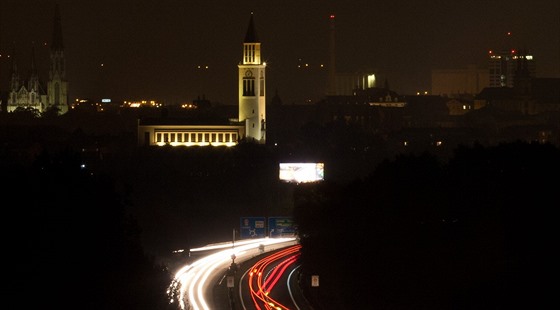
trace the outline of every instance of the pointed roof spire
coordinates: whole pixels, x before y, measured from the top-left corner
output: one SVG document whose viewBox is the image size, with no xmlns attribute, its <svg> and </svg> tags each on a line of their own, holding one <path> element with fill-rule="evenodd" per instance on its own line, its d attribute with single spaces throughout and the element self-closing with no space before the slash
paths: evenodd
<svg viewBox="0 0 560 310">
<path fill-rule="evenodd" d="M 244 43 L 257 43 L 259 42 L 258 37 L 255 30 L 254 25 L 253 16 L 253 12 L 251 12 L 251 14 L 249 24 L 245 38 Z"/>
<path fill-rule="evenodd" d="M 17 74 L 18 69 L 17 71 L 16 53 L 16 45 L 14 40 L 13 45 L 13 51 L 11 56 L 12 64 L 12 71 L 11 73 L 12 75 Z"/>
<path fill-rule="evenodd" d="M 53 30 L 53 41 L 52 39 L 51 49 L 56 50 L 62 50 L 63 48 L 63 44 L 62 31 L 60 14 L 58 2 L 55 5 L 55 12 Z"/>
<path fill-rule="evenodd" d="M 37 74 L 37 70 L 35 64 L 35 42 L 32 43 L 31 61 L 31 75 L 35 75 Z"/>
</svg>

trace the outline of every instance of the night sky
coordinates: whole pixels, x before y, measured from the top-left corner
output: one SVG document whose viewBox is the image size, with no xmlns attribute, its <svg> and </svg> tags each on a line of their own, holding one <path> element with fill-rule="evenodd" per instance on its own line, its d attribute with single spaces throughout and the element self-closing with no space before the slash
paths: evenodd
<svg viewBox="0 0 560 310">
<path fill-rule="evenodd" d="M 262 55 L 267 64 L 267 100 L 277 91 L 284 104 L 299 103 L 306 99 L 315 100 L 322 97 L 326 88 L 326 68 L 319 68 L 320 64 L 328 65 L 329 15 L 336 15 L 336 72 L 374 72 L 380 87 L 386 78 L 391 89 L 405 95 L 431 89 L 431 69 L 463 69 L 471 63 L 485 68 L 487 51 L 513 47 L 529 49 L 536 59 L 538 77 L 560 77 L 560 1 L 540 0 L 455 1 L 433 0 L 429 1 L 395 0 L 387 1 L 353 0 L 310 1 L 294 0 L 252 0 L 248 1 L 202 0 L 1 0 L 0 5 L 0 91 L 7 91 L 10 61 L 7 57 L 15 52 L 21 78 L 27 79 L 33 44 L 37 68 L 43 82 L 47 79 L 55 2 L 60 5 L 70 99 L 80 98 L 124 100 L 153 99 L 169 104 L 187 102 L 202 96 L 211 101 L 226 104 L 238 104 L 237 64 L 242 60 L 242 44 L 252 11 L 257 33 L 262 45 Z M 298 69 L 298 64 L 309 64 L 308 70 Z"/>
</svg>

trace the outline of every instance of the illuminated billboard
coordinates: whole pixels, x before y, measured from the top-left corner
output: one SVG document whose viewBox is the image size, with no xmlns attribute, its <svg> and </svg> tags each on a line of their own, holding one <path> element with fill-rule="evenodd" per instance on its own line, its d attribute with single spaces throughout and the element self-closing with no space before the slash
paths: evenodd
<svg viewBox="0 0 560 310">
<path fill-rule="evenodd" d="M 324 179 L 324 163 L 279 163 L 279 179 L 282 181 L 292 183 L 303 183 L 323 181 Z"/>
</svg>

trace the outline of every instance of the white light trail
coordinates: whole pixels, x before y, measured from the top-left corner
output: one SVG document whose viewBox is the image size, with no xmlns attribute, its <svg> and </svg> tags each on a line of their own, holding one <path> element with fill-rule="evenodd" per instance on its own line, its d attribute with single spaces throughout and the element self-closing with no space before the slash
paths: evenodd
<svg viewBox="0 0 560 310">
<path fill-rule="evenodd" d="M 264 246 L 265 252 L 291 245 L 297 244 L 296 238 L 261 238 L 235 241 L 235 244 L 228 242 L 217 244 L 209 245 L 205 247 L 191 249 L 191 252 L 199 252 L 208 251 L 210 254 L 199 259 L 190 264 L 183 267 L 177 272 L 173 281 L 170 287 L 174 289 L 172 295 L 178 292 L 177 296 L 172 296 L 173 302 L 178 301 L 180 308 L 184 310 L 209 310 L 210 306 L 206 299 L 211 300 L 212 287 L 215 283 L 214 279 L 220 279 L 232 262 L 232 255 L 235 255 L 236 264 L 237 263 L 251 258 L 263 253 L 259 249 L 260 244 Z"/>
</svg>

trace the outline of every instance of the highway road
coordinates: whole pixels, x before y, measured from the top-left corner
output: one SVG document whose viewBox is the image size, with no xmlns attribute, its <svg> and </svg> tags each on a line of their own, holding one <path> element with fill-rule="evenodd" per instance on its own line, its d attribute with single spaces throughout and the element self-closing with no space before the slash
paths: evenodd
<svg viewBox="0 0 560 310">
<path fill-rule="evenodd" d="M 311 309 L 299 289 L 297 271 L 299 267 L 298 261 L 301 246 L 297 244 L 273 252 L 269 254 L 259 256 L 259 259 L 250 264 L 244 264 L 242 269 L 240 269 L 238 291 L 239 297 L 236 309 L 252 309 L 291 310 Z"/>
<path fill-rule="evenodd" d="M 168 294 L 172 303 L 177 303 L 178 309 L 187 310 L 202 310 L 231 309 L 233 305 L 222 305 L 223 301 L 227 299 L 228 294 L 226 289 L 226 297 L 216 293 L 217 287 L 224 286 L 228 280 L 226 276 L 232 263 L 238 264 L 256 257 L 264 253 L 271 252 L 298 244 L 296 238 L 270 238 L 250 239 L 214 244 L 190 250 L 191 255 L 198 257 L 178 270 L 172 282 L 169 287 Z M 229 281 L 235 287 L 241 284 Z M 234 298 L 231 303 L 235 304 Z M 234 287 L 229 289 L 233 291 Z"/>
</svg>

